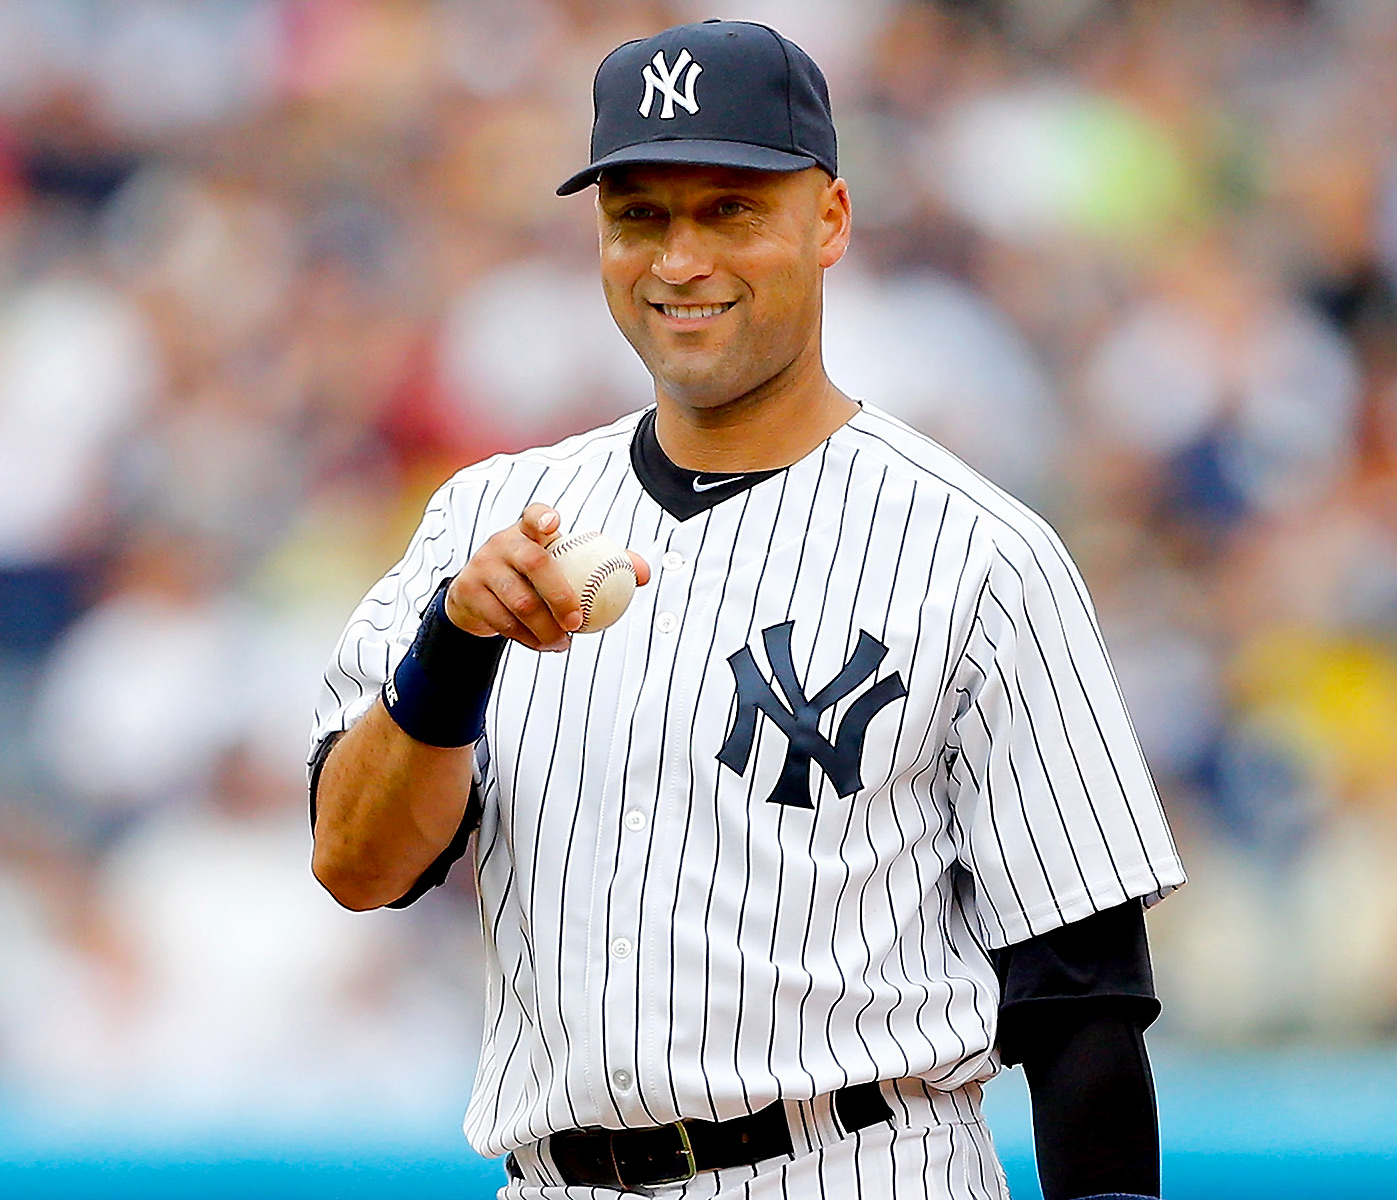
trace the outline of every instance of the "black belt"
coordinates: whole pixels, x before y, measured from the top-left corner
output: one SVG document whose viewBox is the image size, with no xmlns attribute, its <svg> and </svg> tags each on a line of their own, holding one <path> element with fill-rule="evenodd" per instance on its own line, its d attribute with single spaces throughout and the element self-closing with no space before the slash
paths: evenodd
<svg viewBox="0 0 1397 1200">
<path fill-rule="evenodd" d="M 562 1181 L 569 1186 L 621 1188 L 654 1186 L 687 1181 L 699 1172 L 755 1163 L 792 1152 L 791 1136 L 783 1102 L 776 1101 L 755 1113 L 719 1122 L 688 1119 L 664 1126 L 622 1130 L 584 1129 L 557 1132 L 549 1138 L 549 1153 Z M 875 1081 L 839 1089 L 832 1097 L 836 1117 L 848 1134 L 892 1118 L 893 1114 Z M 510 1173 L 518 1177 L 518 1167 L 510 1159 Z"/>
</svg>

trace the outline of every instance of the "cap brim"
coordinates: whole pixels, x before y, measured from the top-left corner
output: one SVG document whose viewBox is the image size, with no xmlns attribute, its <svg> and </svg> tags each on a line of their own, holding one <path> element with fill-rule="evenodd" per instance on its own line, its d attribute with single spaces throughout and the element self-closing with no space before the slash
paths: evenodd
<svg viewBox="0 0 1397 1200">
<path fill-rule="evenodd" d="M 556 195 L 563 196 L 573 194 L 596 182 L 601 172 L 607 168 L 646 164 L 702 165 L 782 172 L 801 170 L 818 164 L 814 158 L 767 147 L 725 140 L 677 140 L 650 141 L 619 149 L 595 161 L 582 171 L 572 176 L 556 189 Z"/>
</svg>

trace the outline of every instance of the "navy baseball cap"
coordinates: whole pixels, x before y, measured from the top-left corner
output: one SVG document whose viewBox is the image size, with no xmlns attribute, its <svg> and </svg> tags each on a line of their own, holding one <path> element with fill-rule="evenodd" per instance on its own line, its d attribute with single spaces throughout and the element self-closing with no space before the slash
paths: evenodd
<svg viewBox="0 0 1397 1200">
<path fill-rule="evenodd" d="M 594 81 L 594 117 L 590 164 L 556 189 L 559 195 L 570 195 L 594 183 L 605 168 L 642 164 L 693 164 L 791 172 L 816 165 L 837 176 L 837 146 L 826 82 L 818 66 L 798 46 L 766 26 L 750 22 L 713 20 L 672 27 L 650 38 L 624 43 L 602 61 Z"/>
</svg>

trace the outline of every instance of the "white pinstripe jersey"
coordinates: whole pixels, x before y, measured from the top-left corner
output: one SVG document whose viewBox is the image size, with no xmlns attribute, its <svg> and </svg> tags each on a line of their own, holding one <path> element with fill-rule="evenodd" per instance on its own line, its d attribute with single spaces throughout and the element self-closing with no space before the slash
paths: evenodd
<svg viewBox="0 0 1397 1200">
<path fill-rule="evenodd" d="M 363 714 L 410 643 L 427 599 L 488 538 L 537 500 L 557 508 L 564 529 L 598 530 L 647 556 L 655 575 L 615 627 L 575 639 L 565 656 L 507 648 L 476 753 L 485 810 L 475 856 L 488 962 L 487 1016 L 480 1065 L 464 1128 L 477 1150 L 498 1155 L 567 1127 L 652 1125 L 686 1117 L 721 1119 L 869 1080 L 917 1076 L 944 1091 L 993 1075 L 998 986 L 987 953 L 1134 897 L 1163 896 L 1185 878 L 1078 575 L 1049 526 L 932 441 L 868 406 L 801 461 L 684 522 L 669 516 L 641 486 L 627 453 L 638 415 L 554 446 L 491 459 L 461 471 L 437 492 L 403 560 L 371 590 L 351 619 L 327 673 L 313 737 L 316 743 Z"/>
</svg>

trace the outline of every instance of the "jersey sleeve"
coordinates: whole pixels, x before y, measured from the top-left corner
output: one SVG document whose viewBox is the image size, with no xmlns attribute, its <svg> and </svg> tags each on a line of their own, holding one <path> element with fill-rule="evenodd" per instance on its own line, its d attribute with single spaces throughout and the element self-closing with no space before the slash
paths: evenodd
<svg viewBox="0 0 1397 1200">
<path fill-rule="evenodd" d="M 454 575 L 471 555 L 470 532 L 459 529 L 455 515 L 462 503 L 461 490 L 470 486 L 458 476 L 434 494 L 402 559 L 372 587 L 354 611 L 339 640 L 323 676 L 315 712 L 308 765 L 313 770 L 318 751 L 326 739 L 349 728 L 368 709 L 412 642 L 425 608 L 442 580 Z"/>
<path fill-rule="evenodd" d="M 1157 794 L 1127 714 L 1083 583 L 1055 536 L 1045 534 L 1012 555 L 994 546 L 952 688 L 953 720 L 947 746 L 948 787 L 960 862 L 971 876 L 980 931 L 991 949 L 1013 944 L 1140 896 L 1149 905 L 1182 884 L 1185 876 Z"/>
</svg>

